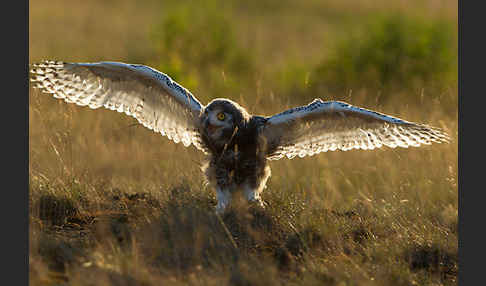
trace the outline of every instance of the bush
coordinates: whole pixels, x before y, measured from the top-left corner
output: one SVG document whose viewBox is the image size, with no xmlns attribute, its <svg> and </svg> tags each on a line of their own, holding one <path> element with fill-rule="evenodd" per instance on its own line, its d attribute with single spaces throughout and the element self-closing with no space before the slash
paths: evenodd
<svg viewBox="0 0 486 286">
<path fill-rule="evenodd" d="M 200 81 L 204 81 L 204 88 L 211 90 L 220 90 L 222 97 L 225 87 L 229 90 L 237 85 L 240 78 L 252 72 L 254 66 L 252 56 L 238 45 L 236 34 L 230 20 L 231 11 L 217 1 L 205 1 L 204 3 L 200 2 L 182 3 L 165 9 L 162 22 L 154 29 L 152 38 L 159 56 L 157 66 L 176 80 L 184 82 L 184 86 L 190 89 L 196 87 Z"/>
<path fill-rule="evenodd" d="M 349 89 L 370 88 L 381 90 L 390 88 L 399 89 L 422 88 L 426 86 L 442 87 L 456 80 L 457 74 L 457 55 L 456 34 L 449 22 L 405 16 L 400 14 L 389 15 L 376 17 L 358 33 L 345 38 L 337 44 L 333 53 L 316 68 L 311 77 L 311 84 L 316 88 L 325 88 L 333 92 L 344 93 Z"/>
</svg>

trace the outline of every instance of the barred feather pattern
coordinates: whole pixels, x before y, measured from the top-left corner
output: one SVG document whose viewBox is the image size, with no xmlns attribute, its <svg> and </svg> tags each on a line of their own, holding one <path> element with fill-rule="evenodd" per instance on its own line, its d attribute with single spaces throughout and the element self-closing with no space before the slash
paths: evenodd
<svg viewBox="0 0 486 286">
<path fill-rule="evenodd" d="M 345 151 L 355 149 L 371 150 L 385 146 L 393 148 L 398 147 L 406 148 L 410 146 L 416 147 L 426 144 L 448 142 L 450 139 L 448 135 L 440 129 L 426 125 L 409 122 L 395 117 L 351 105 L 347 103 L 338 101 L 324 101 L 317 99 L 305 106 L 293 108 L 268 118 L 262 132 L 269 153 L 267 159 L 276 160 L 286 157 L 291 159 L 297 156 L 301 157 L 314 155 L 323 152 L 339 150 Z"/>
<path fill-rule="evenodd" d="M 62 99 L 68 103 L 73 103 L 95 109 L 102 107 L 124 113 L 135 118 L 142 125 L 167 137 L 177 143 L 182 142 L 186 147 L 192 144 L 207 154 L 207 149 L 202 142 L 198 131 L 200 113 L 203 108 L 199 101 L 186 89 L 175 82 L 167 75 L 147 66 L 128 64 L 116 62 L 82 63 L 72 63 L 48 61 L 31 65 L 31 81 L 43 92 L 52 94 L 56 98 Z"/>
</svg>

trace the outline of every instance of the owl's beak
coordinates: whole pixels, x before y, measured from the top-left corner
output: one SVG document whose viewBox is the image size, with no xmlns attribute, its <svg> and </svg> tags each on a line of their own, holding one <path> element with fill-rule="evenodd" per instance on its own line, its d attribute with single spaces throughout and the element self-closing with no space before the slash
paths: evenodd
<svg viewBox="0 0 486 286">
<path fill-rule="evenodd" d="M 215 125 L 211 124 L 209 118 L 205 118 L 203 122 L 203 127 L 205 131 L 205 133 L 209 135 L 210 136 L 212 136 L 213 133 L 222 127 L 222 126 Z"/>
<path fill-rule="evenodd" d="M 221 126 L 219 126 L 213 125 L 209 123 L 208 122 L 206 129 L 209 135 L 211 135 L 216 131 L 221 128 L 223 127 Z"/>
</svg>

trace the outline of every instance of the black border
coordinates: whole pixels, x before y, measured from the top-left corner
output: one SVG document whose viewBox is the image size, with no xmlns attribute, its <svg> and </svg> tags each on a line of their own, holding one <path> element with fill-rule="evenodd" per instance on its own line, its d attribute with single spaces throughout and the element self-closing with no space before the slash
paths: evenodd
<svg viewBox="0 0 486 286">
<path fill-rule="evenodd" d="M 478 153 L 483 150 L 482 132 L 485 128 L 477 125 L 486 123 L 482 116 L 485 114 L 483 100 L 486 91 L 484 70 L 486 66 L 484 59 L 486 48 L 484 41 L 484 25 L 482 19 L 484 19 L 484 10 L 474 1 L 458 1 L 459 69 L 459 96 L 458 100 L 459 104 L 458 180 L 459 236 L 459 270 L 458 279 L 459 285 L 481 285 L 484 280 L 484 255 L 485 251 L 484 246 L 484 216 L 483 212 L 485 200 L 481 198 L 484 194 L 482 181 L 474 181 L 483 176 L 484 168 L 483 155 Z M 464 39 L 469 39 L 468 44 Z"/>
<path fill-rule="evenodd" d="M 29 245 L 28 234 L 28 143 L 28 91 L 28 63 L 29 59 L 28 46 L 29 37 L 28 28 L 29 21 L 28 16 L 29 0 L 5 2 L 3 8 L 4 14 L 1 21 L 1 26 L 3 31 L 1 44 L 2 48 L 2 88 L 1 95 L 2 99 L 0 117 L 2 124 L 1 138 L 3 155 L 2 188 L 2 206 L 0 210 L 0 218 L 4 221 L 1 238 L 1 250 L 3 263 L 1 279 L 3 285 L 28 285 L 29 280 L 28 263 L 28 249 Z"/>
</svg>

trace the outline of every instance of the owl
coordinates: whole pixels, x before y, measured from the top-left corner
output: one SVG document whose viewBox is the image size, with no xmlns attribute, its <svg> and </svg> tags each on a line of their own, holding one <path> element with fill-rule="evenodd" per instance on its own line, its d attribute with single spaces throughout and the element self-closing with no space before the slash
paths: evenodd
<svg viewBox="0 0 486 286">
<path fill-rule="evenodd" d="M 234 195 L 239 192 L 250 202 L 264 206 L 261 195 L 271 174 L 268 160 L 310 156 L 323 152 L 338 150 L 345 151 L 355 149 L 371 150 L 385 146 L 393 148 L 445 142 L 449 141 L 448 135 L 440 129 L 411 122 L 339 101 L 324 101 L 317 98 L 307 105 L 293 108 L 271 116 L 250 115 L 244 108 L 232 100 L 221 98 L 214 99 L 205 106 L 185 88 L 174 81 L 167 75 L 148 66 L 116 62 L 76 63 L 46 61 L 31 65 L 31 80 L 37 88 L 67 102 L 95 109 L 102 107 L 124 113 L 135 118 L 139 123 L 177 143 L 181 142 L 186 147 L 192 144 L 206 155 L 206 161 L 203 165 L 203 172 L 215 191 L 217 200 L 216 213 L 222 213 L 230 204 Z"/>
</svg>

